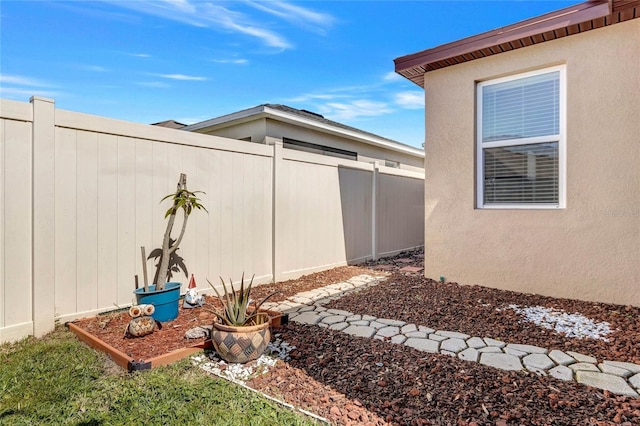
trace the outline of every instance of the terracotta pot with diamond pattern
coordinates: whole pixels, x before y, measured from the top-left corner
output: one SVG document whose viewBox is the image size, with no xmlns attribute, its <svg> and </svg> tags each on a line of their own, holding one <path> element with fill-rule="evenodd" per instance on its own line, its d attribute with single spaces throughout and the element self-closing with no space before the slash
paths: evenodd
<svg viewBox="0 0 640 426">
<path fill-rule="evenodd" d="M 262 355 L 266 348 L 270 340 L 270 323 L 267 317 L 265 322 L 257 325 L 243 326 L 231 326 L 222 324 L 214 321 L 211 339 L 214 347 L 221 358 L 230 363 L 245 363 L 256 359 Z"/>
</svg>

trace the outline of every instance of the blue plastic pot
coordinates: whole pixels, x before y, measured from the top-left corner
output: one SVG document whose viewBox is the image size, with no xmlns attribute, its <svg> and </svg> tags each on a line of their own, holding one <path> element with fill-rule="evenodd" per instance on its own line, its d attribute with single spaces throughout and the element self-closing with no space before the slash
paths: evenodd
<svg viewBox="0 0 640 426">
<path fill-rule="evenodd" d="M 174 320 L 178 316 L 181 282 L 169 282 L 165 284 L 165 289 L 157 291 L 155 289 L 156 285 L 149 285 L 149 291 L 145 292 L 144 287 L 134 290 L 138 304 L 153 304 L 156 310 L 152 316 L 155 320 L 162 322 Z"/>
</svg>

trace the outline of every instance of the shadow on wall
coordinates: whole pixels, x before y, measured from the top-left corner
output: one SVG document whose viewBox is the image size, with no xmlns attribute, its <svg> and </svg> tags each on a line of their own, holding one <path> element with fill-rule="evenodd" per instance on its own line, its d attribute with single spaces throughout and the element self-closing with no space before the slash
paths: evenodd
<svg viewBox="0 0 640 426">
<path fill-rule="evenodd" d="M 348 264 L 354 264 L 361 263 L 371 258 L 372 254 L 372 224 L 373 218 L 372 208 L 373 192 L 373 172 L 343 167 L 338 167 L 340 192 L 346 260 Z"/>
<path fill-rule="evenodd" d="M 338 167 L 346 259 L 349 264 L 357 264 L 373 258 L 393 255 L 405 250 L 416 248 L 424 245 L 424 180 L 376 172 L 374 184 L 374 172 L 344 167 Z"/>
</svg>

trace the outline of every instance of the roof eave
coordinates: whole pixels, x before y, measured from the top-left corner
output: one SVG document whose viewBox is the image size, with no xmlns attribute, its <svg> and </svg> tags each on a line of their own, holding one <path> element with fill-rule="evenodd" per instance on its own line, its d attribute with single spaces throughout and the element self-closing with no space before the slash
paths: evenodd
<svg viewBox="0 0 640 426">
<path fill-rule="evenodd" d="M 265 112 L 271 118 L 276 118 L 282 121 L 330 134 L 356 140 L 365 143 L 420 157 L 424 157 L 424 151 L 408 146 L 393 143 L 383 138 L 380 138 L 345 129 L 295 115 L 287 112 L 266 107 Z"/>
<path fill-rule="evenodd" d="M 412 54 L 399 57 L 394 60 L 396 72 L 415 82 L 415 78 L 425 73 L 430 65 L 442 61 L 447 61 L 459 56 L 472 54 L 484 49 L 488 49 L 502 44 L 514 42 L 522 39 L 597 19 L 611 15 L 613 8 L 611 0 L 592 0 L 542 15 L 510 25 Z"/>
<path fill-rule="evenodd" d="M 230 125 L 257 119 L 265 118 L 269 118 L 334 135 L 344 137 L 364 143 L 419 157 L 424 158 L 424 151 L 407 145 L 395 144 L 382 138 L 378 138 L 357 132 L 323 123 L 294 114 L 269 107 L 265 105 L 261 105 L 256 107 L 208 120 L 185 127 L 180 130 L 189 131 L 196 131 L 223 124 Z"/>
</svg>

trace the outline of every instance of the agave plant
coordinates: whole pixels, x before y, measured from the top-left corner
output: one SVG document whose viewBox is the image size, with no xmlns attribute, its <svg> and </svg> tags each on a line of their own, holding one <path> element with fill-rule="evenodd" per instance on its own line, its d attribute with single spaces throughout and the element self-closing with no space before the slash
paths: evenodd
<svg viewBox="0 0 640 426">
<path fill-rule="evenodd" d="M 223 304 L 224 308 L 223 312 L 212 311 L 223 324 L 236 327 L 262 324 L 269 319 L 264 315 L 260 315 L 259 308 L 270 298 L 279 292 L 277 291 L 273 292 L 258 303 L 254 303 L 254 308 L 250 309 L 251 300 L 250 295 L 255 273 L 252 277 L 246 289 L 244 285 L 244 273 L 243 273 L 239 290 L 235 291 L 233 283 L 231 279 L 229 280 L 230 290 L 228 290 L 224 280 L 220 277 L 224 292 L 224 298 L 207 278 L 207 281 Z"/>
</svg>

